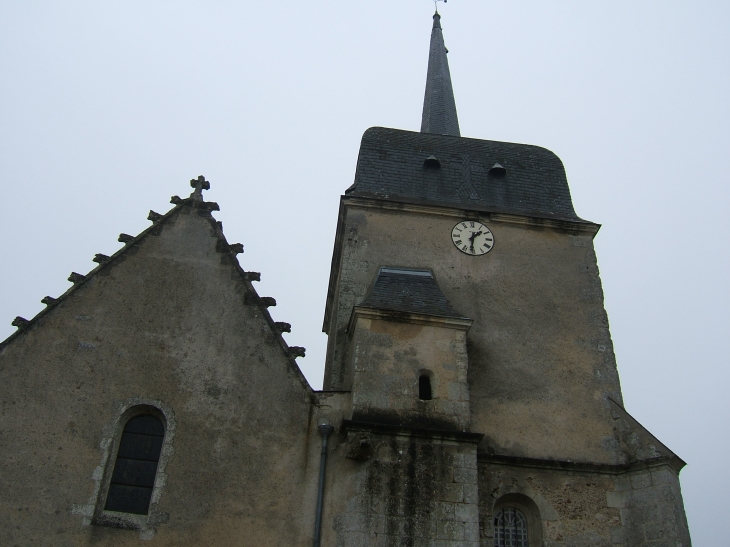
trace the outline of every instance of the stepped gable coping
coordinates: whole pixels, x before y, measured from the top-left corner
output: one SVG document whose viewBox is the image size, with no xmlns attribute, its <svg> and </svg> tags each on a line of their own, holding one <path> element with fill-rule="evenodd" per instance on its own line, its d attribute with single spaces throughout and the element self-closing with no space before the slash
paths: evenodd
<svg viewBox="0 0 730 547">
<path fill-rule="evenodd" d="M 257 305 L 266 320 L 301 382 L 309 392 L 314 392 L 295 360 L 295 356 L 302 353 L 303 348 L 288 345 L 263 302 L 264 298 L 259 297 L 251 281 L 260 281 L 260 273 L 243 271 L 236 255 L 243 252 L 243 246 L 239 243 L 229 244 L 223 234 L 222 223 L 213 218 L 211 212 L 221 210 L 216 202 L 205 202 L 202 197 L 202 191 L 210 188 L 210 183 L 202 176 L 190 181 L 194 190 L 187 199 L 172 195 L 171 201 L 175 206 L 163 215 L 151 211 L 147 218 L 154 221 L 151 225 L 136 236 L 121 234 L 118 240 L 125 244 L 111 256 L 97 254 L 95 258 L 103 256 L 98 265 L 76 282 L 58 297 L 44 297 L 42 301 L 47 306 L 0 343 L 0 351 L 22 334 L 30 331 L 33 325 L 74 292 L 87 283 L 99 273 L 114 266 L 127 251 L 144 240 L 150 235 L 159 235 L 164 224 L 184 207 L 189 207 L 198 211 L 198 214 L 208 219 L 218 239 L 215 251 L 229 254 L 232 264 L 246 284 L 248 294 L 252 293 L 254 297 L 251 305 Z"/>
<path fill-rule="evenodd" d="M 547 149 L 537 146 L 416 132 L 372 126 L 363 134 L 357 165 L 354 184 L 345 191 L 346 195 L 417 204 L 444 206 L 473 211 L 502 213 L 566 221 L 581 224 L 594 224 L 577 216 L 574 210 L 564 167 L 559 157 Z"/>
</svg>

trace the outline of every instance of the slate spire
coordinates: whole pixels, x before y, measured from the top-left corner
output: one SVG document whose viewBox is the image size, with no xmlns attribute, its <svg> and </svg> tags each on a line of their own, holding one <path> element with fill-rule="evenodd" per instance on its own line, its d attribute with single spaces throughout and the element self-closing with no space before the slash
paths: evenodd
<svg viewBox="0 0 730 547">
<path fill-rule="evenodd" d="M 460 136 L 458 120 L 447 57 L 447 52 L 444 42 L 440 19 L 440 15 L 437 10 L 433 17 L 433 25 L 431 37 L 427 78 L 422 117 L 421 132 L 456 136 Z"/>
</svg>

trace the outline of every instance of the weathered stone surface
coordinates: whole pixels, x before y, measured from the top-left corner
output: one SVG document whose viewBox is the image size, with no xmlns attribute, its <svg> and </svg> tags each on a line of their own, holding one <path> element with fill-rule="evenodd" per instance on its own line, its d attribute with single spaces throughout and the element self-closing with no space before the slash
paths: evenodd
<svg viewBox="0 0 730 547">
<path fill-rule="evenodd" d="M 352 380 L 353 402 L 353 417 L 359 420 L 408 425 L 414 427 L 443 428 L 461 431 L 468 429 L 470 419 L 469 406 L 469 392 L 466 380 L 467 365 L 466 346 L 466 334 L 470 321 L 451 322 L 440 317 L 414 324 L 401 317 L 396 321 L 390 316 L 363 310 L 356 311 L 352 325 L 351 360 L 347 374 Z M 420 376 L 427 376 L 432 396 L 431 400 L 420 400 L 419 395 Z M 449 389 L 458 383 L 460 390 Z"/>
<path fill-rule="evenodd" d="M 314 396 L 259 307 L 243 306 L 240 295 L 246 291 L 246 280 L 232 275 L 233 266 L 222 264 L 215 250 L 216 237 L 208 218 L 181 214 L 157 237 L 146 237 L 135 246 L 139 251 L 114 264 L 108 277 L 94 276 L 42 316 L 39 329 L 32 329 L 0 347 L 0 406 L 3 410 L 3 449 L 0 453 L 0 476 L 4 477 L 0 503 L 0 545 L 138 545 L 140 537 L 154 539 L 154 546 L 227 545 L 235 536 L 257 545 L 310 544 L 319 460 L 308 454 L 308 443 L 317 454 L 319 438 L 310 434 Z M 152 513 L 139 531 L 88 525 L 99 509 L 98 489 L 114 459 L 112 451 L 122 410 L 138 404 L 158 405 L 176 425 Z M 305 448 L 287 451 L 284 446 Z"/>
<path fill-rule="evenodd" d="M 362 441 L 366 440 L 368 458 L 357 458 L 351 471 L 354 482 L 348 502 L 337 505 L 346 507 L 345 511 L 334 509 L 332 521 L 336 538 L 328 538 L 328 545 L 407 545 L 429 547 L 442 540 L 452 547 L 463 547 L 478 544 L 478 506 L 476 502 L 468 503 L 463 500 L 463 484 L 454 482 L 454 474 L 467 459 L 471 465 L 476 465 L 476 444 L 467 442 L 446 442 L 422 436 L 391 436 L 380 433 L 358 434 L 348 433 L 347 454 L 360 451 Z"/>
<path fill-rule="evenodd" d="M 380 267 L 429 268 L 447 299 L 460 314 L 475 320 L 467 336 L 469 403 L 472 429 L 486 434 L 481 449 L 512 456 L 588 461 L 614 464 L 628 462 L 631 451 L 621 439 L 616 440 L 609 396 L 620 402 L 620 387 L 609 333 L 604 321 L 596 324 L 595 317 L 606 317 L 591 232 L 559 229 L 526 220 L 522 224 L 487 214 L 478 218 L 494 232 L 495 246 L 488 254 L 476 258 L 459 252 L 450 240 L 451 229 L 465 213 L 404 206 L 392 209 L 380 202 L 345 196 L 339 235 L 342 249 L 334 264 L 333 283 L 338 284 L 329 305 L 329 323 L 325 325 L 329 338 L 325 379 L 325 388 L 346 389 L 350 381 L 350 335 L 347 329 L 353 307 L 363 301 Z"/>
</svg>

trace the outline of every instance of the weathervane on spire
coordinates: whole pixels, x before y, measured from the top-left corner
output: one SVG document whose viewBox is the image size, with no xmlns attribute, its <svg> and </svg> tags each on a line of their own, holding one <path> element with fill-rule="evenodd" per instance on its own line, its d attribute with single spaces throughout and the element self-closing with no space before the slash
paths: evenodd
<svg viewBox="0 0 730 547">
<path fill-rule="evenodd" d="M 438 9 L 437 6 L 438 2 L 444 1 L 442 2 L 447 3 L 447 0 L 433 0 L 434 2 L 435 8 L 435 12 L 438 13 Z"/>
</svg>

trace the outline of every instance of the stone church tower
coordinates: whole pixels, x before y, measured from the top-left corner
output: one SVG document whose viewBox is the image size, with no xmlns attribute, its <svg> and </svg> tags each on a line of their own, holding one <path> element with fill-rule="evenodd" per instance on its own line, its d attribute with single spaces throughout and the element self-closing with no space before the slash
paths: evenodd
<svg viewBox="0 0 730 547">
<path fill-rule="evenodd" d="M 163 215 L 150 211 L 151 226 L 138 236 L 120 235 L 123 247 L 112 256 L 96 255 L 97 267 L 87 274 L 71 273 L 72 288 L 58 298 L 44 297 L 46 309 L 30 320 L 15 318 L 18 331 L 0 345 L 0 481 L 0 544 L 11 546 L 381 546 L 486 547 L 691 546 L 677 474 L 685 463 L 624 410 L 593 245 L 599 225 L 576 216 L 561 160 L 543 147 L 461 138 L 439 14 L 434 15 L 421 133 L 373 127 L 363 135 L 354 182 L 341 198 L 324 321 L 328 342 L 323 391 L 313 391 L 295 363 L 305 349 L 288 346 L 282 335 L 291 325 L 273 322 L 268 310 L 276 301 L 255 292 L 258 273 L 244 270 L 238 258 L 244 246 L 228 242 L 212 214 L 219 207 L 202 196 L 210 184 L 199 176 L 189 198 L 172 197 L 173 208 Z"/>
</svg>

